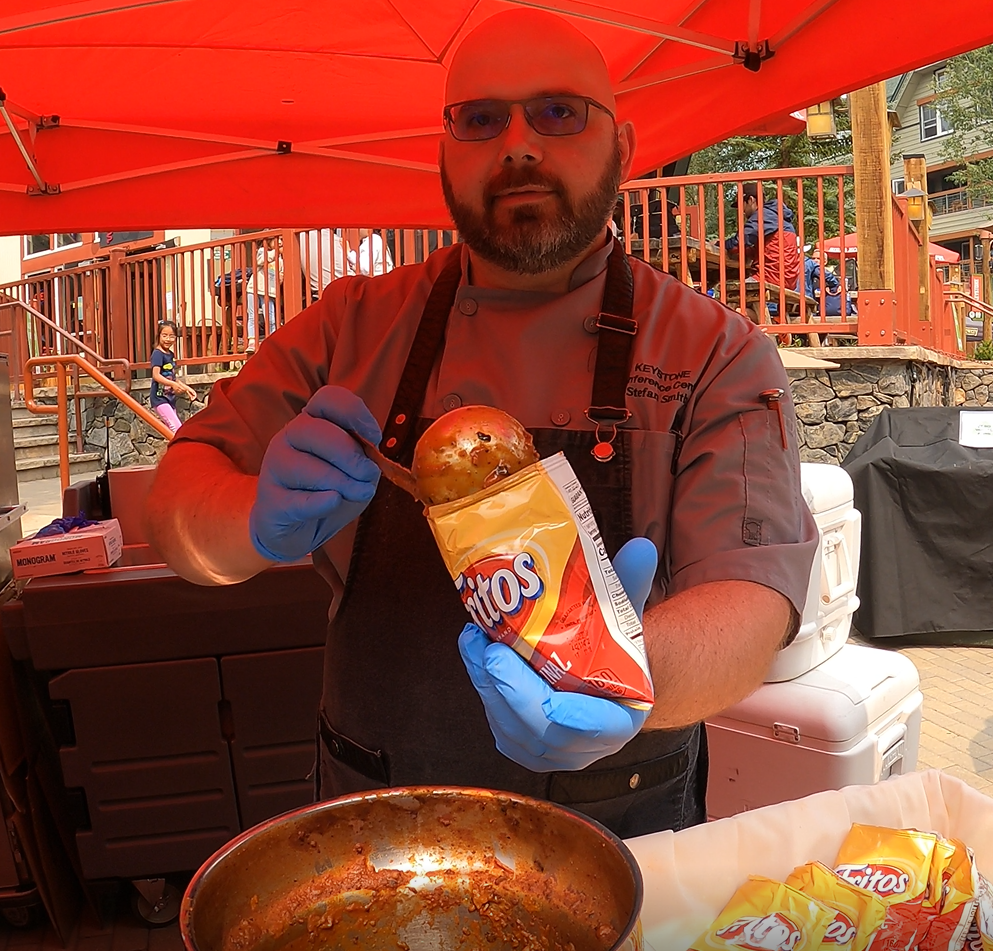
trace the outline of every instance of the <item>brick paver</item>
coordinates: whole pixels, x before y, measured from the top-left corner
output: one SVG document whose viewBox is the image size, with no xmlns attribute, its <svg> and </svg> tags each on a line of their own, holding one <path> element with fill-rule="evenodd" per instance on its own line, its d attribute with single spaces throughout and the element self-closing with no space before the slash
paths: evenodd
<svg viewBox="0 0 993 951">
<path fill-rule="evenodd" d="M 963 780 L 987 795 L 993 795 L 993 649 L 981 647 L 942 647 L 904 647 L 900 652 L 911 659 L 918 668 L 924 700 L 923 721 L 918 763 L 918 769 L 938 768 Z M 872 646 L 885 646 L 875 641 Z"/>
</svg>

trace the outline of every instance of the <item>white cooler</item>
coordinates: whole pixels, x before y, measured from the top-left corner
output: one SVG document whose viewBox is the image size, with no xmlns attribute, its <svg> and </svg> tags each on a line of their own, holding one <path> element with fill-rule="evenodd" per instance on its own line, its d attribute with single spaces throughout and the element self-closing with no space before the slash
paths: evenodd
<svg viewBox="0 0 993 951">
<path fill-rule="evenodd" d="M 801 488 L 819 529 L 820 541 L 812 566 L 805 606 L 797 636 L 791 645 L 777 655 L 766 677 L 766 683 L 791 680 L 812 669 L 836 653 L 845 645 L 851 630 L 852 616 L 859 605 L 856 593 L 859 567 L 861 532 L 861 515 L 854 507 L 852 481 L 847 472 L 836 465 L 801 463 Z"/>
<path fill-rule="evenodd" d="M 868 785 L 916 769 L 922 712 L 918 673 L 913 663 L 899 653 L 850 644 L 812 670 L 789 682 L 763 684 L 754 694 L 706 723 L 710 750 L 710 776 L 707 805 L 709 818 L 722 818 L 748 810 L 854 784 Z"/>
</svg>

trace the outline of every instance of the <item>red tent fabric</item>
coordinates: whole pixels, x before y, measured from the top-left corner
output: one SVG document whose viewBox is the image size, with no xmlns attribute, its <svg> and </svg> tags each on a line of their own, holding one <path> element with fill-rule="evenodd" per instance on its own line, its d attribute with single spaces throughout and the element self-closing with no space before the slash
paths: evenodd
<svg viewBox="0 0 993 951">
<path fill-rule="evenodd" d="M 939 264 L 956 264 L 960 262 L 960 254 L 937 244 L 929 242 L 929 253 Z M 845 254 L 857 256 L 858 250 L 857 233 L 853 232 L 845 235 Z M 826 254 L 833 255 L 841 255 L 841 238 L 827 239 L 823 244 L 823 249 Z"/>
<path fill-rule="evenodd" d="M 0 9 L 0 77 L 9 116 L 39 175 L 35 181 L 7 127 L 0 122 L 0 233 L 188 227 L 363 225 L 443 226 L 448 223 L 435 166 L 446 64 L 460 38 L 479 21 L 507 6 L 508 0 L 5 0 Z M 993 40 L 993 5 L 987 0 L 964 0 L 956 9 L 957 30 L 926 29 L 934 8 L 920 0 L 603 0 L 517 0 L 567 14 L 601 46 L 618 87 L 620 116 L 635 119 L 640 137 L 635 172 L 643 173 L 737 132 L 747 132 L 789 112 Z"/>
</svg>

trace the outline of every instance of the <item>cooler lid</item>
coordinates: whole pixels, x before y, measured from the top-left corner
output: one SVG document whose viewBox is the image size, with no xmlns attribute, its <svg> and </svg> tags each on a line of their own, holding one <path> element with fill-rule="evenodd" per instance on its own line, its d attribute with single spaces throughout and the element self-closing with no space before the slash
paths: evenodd
<svg viewBox="0 0 993 951">
<path fill-rule="evenodd" d="M 854 496 L 852 479 L 847 471 L 838 466 L 825 463 L 801 463 L 801 487 L 803 496 L 812 513 L 816 515 L 843 506 L 851 506 Z"/>
<path fill-rule="evenodd" d="M 919 675 L 912 661 L 899 653 L 847 643 L 840 651 L 814 669 L 791 681 L 764 684 L 751 695 L 714 719 L 735 721 L 770 728 L 777 723 L 798 727 L 800 735 L 828 742 L 842 743 L 864 734 L 871 725 L 899 704 L 919 686 Z"/>
</svg>

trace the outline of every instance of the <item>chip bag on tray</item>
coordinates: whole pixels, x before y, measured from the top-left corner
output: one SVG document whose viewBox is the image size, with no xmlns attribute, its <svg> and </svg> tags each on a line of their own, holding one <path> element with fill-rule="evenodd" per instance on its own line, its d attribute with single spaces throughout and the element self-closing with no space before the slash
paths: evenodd
<svg viewBox="0 0 993 951">
<path fill-rule="evenodd" d="M 977 898 L 974 927 L 970 931 L 966 941 L 972 951 L 993 951 L 993 888 L 984 876 L 976 871 L 976 892 Z"/>
<path fill-rule="evenodd" d="M 750 951 L 817 951 L 836 916 L 833 909 L 789 886 L 760 876 L 751 876 L 737 891 L 710 928 L 692 944 L 690 951 L 723 951 L 734 948 Z"/>
<path fill-rule="evenodd" d="M 871 945 L 872 951 L 912 951 L 926 932 L 930 917 L 924 906 L 930 897 L 930 874 L 938 836 L 913 830 L 900 830 L 853 824 L 841 847 L 835 865 L 835 871 L 849 883 L 874 892 L 887 907 L 886 917 Z"/>
<path fill-rule="evenodd" d="M 512 646 L 552 687 L 616 700 L 644 710 L 652 707 L 654 694 L 643 641 L 641 624 L 607 556 L 586 495 L 565 456 L 559 452 L 464 498 L 427 507 L 427 520 L 471 620 L 493 640 Z"/>
<path fill-rule="evenodd" d="M 873 939 L 875 933 L 886 917 L 886 906 L 876 894 L 852 884 L 826 866 L 813 862 L 795 869 L 786 879 L 786 884 L 830 907 L 835 913 L 834 921 L 830 924 L 824 937 L 822 947 L 839 951 L 866 951 Z"/>
<path fill-rule="evenodd" d="M 961 951 L 965 943 L 968 931 L 976 912 L 976 874 L 972 854 L 960 840 L 939 838 L 933 856 L 929 885 L 930 894 L 923 907 L 929 921 L 926 932 L 919 945 L 920 951 Z"/>
</svg>

